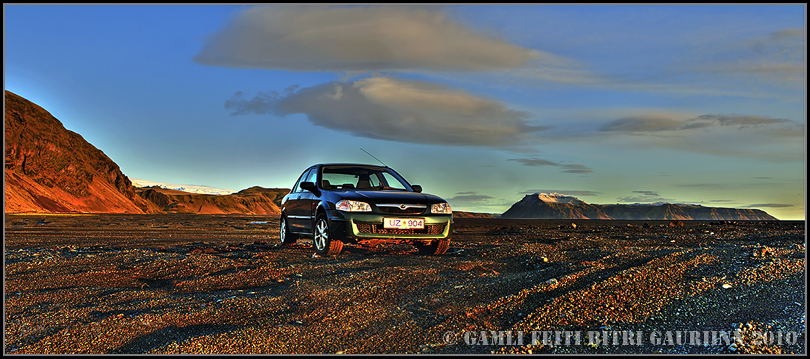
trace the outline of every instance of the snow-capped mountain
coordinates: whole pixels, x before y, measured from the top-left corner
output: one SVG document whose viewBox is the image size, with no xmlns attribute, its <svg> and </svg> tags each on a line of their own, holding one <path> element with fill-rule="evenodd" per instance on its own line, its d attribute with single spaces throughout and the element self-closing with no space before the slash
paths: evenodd
<svg viewBox="0 0 810 359">
<path fill-rule="evenodd" d="M 223 195 L 237 192 L 229 189 L 219 189 L 205 186 L 191 185 L 177 184 L 151 181 L 133 178 L 129 179 L 135 187 L 146 187 L 157 186 L 164 189 L 170 189 L 193 193 L 204 194 Z"/>
<path fill-rule="evenodd" d="M 538 197 L 542 201 L 548 203 L 565 203 L 573 205 L 581 204 L 586 203 L 574 197 L 562 194 L 555 192 L 551 193 L 538 193 L 532 194 Z"/>
<path fill-rule="evenodd" d="M 523 199 L 516 203 L 508 210 L 502 214 L 501 218 L 553 218 L 588 219 L 612 219 L 607 214 L 603 213 L 599 207 L 585 203 L 575 197 L 554 192 L 552 193 L 535 193 L 530 195 L 526 195 Z"/>
</svg>

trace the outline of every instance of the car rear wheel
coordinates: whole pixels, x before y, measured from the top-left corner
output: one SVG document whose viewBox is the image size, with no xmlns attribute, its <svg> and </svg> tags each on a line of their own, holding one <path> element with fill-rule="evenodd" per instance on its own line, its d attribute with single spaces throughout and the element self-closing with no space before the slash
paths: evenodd
<svg viewBox="0 0 810 359">
<path fill-rule="evenodd" d="M 290 232 L 286 217 L 282 217 L 280 223 L 280 240 L 283 245 L 289 245 L 293 244 L 297 242 L 298 236 Z"/>
<path fill-rule="evenodd" d="M 327 219 L 324 214 L 319 214 L 316 219 L 315 226 L 313 230 L 313 241 L 315 250 L 318 255 L 326 256 L 337 255 L 342 250 L 343 244 L 340 240 L 333 239 L 329 234 L 329 227 Z"/>
<path fill-rule="evenodd" d="M 421 255 L 440 255 L 445 254 L 449 247 L 450 239 L 441 239 L 435 240 L 429 245 L 419 244 L 416 245 Z"/>
</svg>

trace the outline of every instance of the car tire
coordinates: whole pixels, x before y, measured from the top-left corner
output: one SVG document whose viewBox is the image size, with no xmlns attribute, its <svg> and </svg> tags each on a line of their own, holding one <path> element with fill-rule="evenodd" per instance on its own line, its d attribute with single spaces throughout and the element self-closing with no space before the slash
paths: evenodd
<svg viewBox="0 0 810 359">
<path fill-rule="evenodd" d="M 438 239 L 440 240 L 435 240 L 429 245 L 423 245 L 421 244 L 417 245 L 418 250 L 420 255 L 440 255 L 445 254 L 449 247 L 450 239 Z"/>
<path fill-rule="evenodd" d="M 316 218 L 315 225 L 313 229 L 313 244 L 316 254 L 323 256 L 337 255 L 342 250 L 343 242 L 331 237 L 327 218 L 324 214 L 319 214 Z"/>
<path fill-rule="evenodd" d="M 291 245 L 297 243 L 298 235 L 292 233 L 289 228 L 286 217 L 281 217 L 280 224 L 280 240 L 282 245 Z"/>
</svg>

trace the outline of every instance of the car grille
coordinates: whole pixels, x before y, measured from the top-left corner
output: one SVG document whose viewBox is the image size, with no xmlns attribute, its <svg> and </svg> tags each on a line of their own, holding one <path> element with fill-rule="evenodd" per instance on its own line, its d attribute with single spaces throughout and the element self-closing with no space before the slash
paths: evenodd
<svg viewBox="0 0 810 359">
<path fill-rule="evenodd" d="M 363 223 L 355 223 L 359 232 L 370 234 L 393 234 L 412 235 L 417 234 L 428 235 L 437 235 L 442 234 L 445 228 L 445 224 L 427 224 L 424 229 L 390 229 L 384 228 L 381 224 Z"/>
<path fill-rule="evenodd" d="M 404 210 L 394 207 L 378 207 L 379 209 L 382 213 L 391 214 L 420 214 L 424 213 L 425 209 L 426 208 L 407 208 Z"/>
<path fill-rule="evenodd" d="M 400 205 L 394 204 L 378 204 L 377 207 L 382 213 L 399 215 L 400 214 L 404 215 L 407 214 L 421 214 L 425 212 L 427 206 L 423 205 L 406 205 L 405 204 L 406 208 L 401 208 Z"/>
</svg>

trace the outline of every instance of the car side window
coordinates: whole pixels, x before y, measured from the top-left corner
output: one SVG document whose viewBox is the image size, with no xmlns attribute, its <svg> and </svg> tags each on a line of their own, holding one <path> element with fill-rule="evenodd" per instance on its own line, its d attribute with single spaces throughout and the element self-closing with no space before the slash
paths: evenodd
<svg viewBox="0 0 810 359">
<path fill-rule="evenodd" d="M 313 168 L 309 173 L 307 176 L 306 180 L 303 181 L 305 182 L 309 182 L 316 183 L 318 169 L 317 168 Z"/>
<path fill-rule="evenodd" d="M 297 181 L 294 186 L 292 192 L 296 193 L 304 191 L 300 187 L 301 182 L 305 182 L 307 180 L 305 180 L 312 171 L 313 170 L 309 169 L 303 173 L 302 174 Z"/>
</svg>

